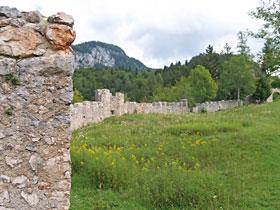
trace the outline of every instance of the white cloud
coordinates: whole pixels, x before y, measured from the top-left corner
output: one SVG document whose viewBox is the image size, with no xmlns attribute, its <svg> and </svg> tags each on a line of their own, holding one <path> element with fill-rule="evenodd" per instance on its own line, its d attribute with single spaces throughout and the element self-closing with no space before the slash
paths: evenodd
<svg viewBox="0 0 280 210">
<path fill-rule="evenodd" d="M 171 0 L 101 0 L 66 0 L 47 0 L 1 0 L 1 4 L 16 7 L 22 11 L 40 10 L 42 14 L 48 16 L 60 11 L 71 14 L 75 20 L 75 29 L 77 33 L 76 44 L 86 41 L 97 40 L 118 45 L 130 56 L 139 59 L 147 65 L 151 67 L 162 67 L 178 60 L 182 61 L 203 51 L 208 44 L 212 44 L 217 51 L 221 50 L 227 41 L 234 48 L 236 44 L 236 36 L 237 32 L 246 30 L 247 28 L 255 30 L 260 26 L 260 22 L 252 20 L 248 15 L 248 12 L 255 9 L 258 4 L 258 0 L 210 0 Z"/>
</svg>

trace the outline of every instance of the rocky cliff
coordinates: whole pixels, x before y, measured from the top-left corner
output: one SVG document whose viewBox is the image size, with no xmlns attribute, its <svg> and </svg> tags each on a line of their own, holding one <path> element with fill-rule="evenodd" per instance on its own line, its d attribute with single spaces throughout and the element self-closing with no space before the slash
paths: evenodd
<svg viewBox="0 0 280 210">
<path fill-rule="evenodd" d="M 76 45 L 73 45 L 72 47 L 74 51 L 75 63 L 75 68 L 96 67 L 111 67 L 129 69 L 133 70 L 137 69 L 140 70 L 149 69 L 145 65 L 138 60 L 133 58 L 128 57 L 124 51 L 119 47 L 114 45 L 101 42 L 91 41 Z"/>
</svg>

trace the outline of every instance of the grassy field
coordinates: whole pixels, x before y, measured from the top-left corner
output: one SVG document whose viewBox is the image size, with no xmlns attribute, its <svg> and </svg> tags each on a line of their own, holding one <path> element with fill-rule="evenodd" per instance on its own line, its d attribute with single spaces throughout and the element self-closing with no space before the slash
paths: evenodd
<svg viewBox="0 0 280 210">
<path fill-rule="evenodd" d="M 82 128 L 74 132 L 71 144 L 72 173 L 71 210 L 114 209 L 242 209 L 280 209 L 280 101 L 270 104 L 254 105 L 213 113 L 200 114 L 172 115 L 155 114 L 147 115 L 127 115 L 120 117 L 106 119 L 104 122 Z"/>
</svg>

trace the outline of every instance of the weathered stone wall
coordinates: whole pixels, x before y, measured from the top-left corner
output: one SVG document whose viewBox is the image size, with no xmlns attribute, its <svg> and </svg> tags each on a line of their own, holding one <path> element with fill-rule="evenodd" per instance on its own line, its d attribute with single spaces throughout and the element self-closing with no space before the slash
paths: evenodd
<svg viewBox="0 0 280 210">
<path fill-rule="evenodd" d="M 199 104 L 196 104 L 195 108 L 194 106 L 193 108 L 193 112 L 201 112 L 201 111 L 203 108 L 208 111 L 210 112 L 214 112 L 215 111 L 229 109 L 239 106 L 243 106 L 244 102 L 242 101 L 238 102 L 238 100 L 229 100 L 225 101 L 212 101 Z"/>
<path fill-rule="evenodd" d="M 164 102 L 144 103 L 129 102 L 125 102 L 124 98 L 124 94 L 118 92 L 114 97 L 107 88 L 100 90 L 96 90 L 96 96 L 95 94 L 96 101 L 94 102 L 85 101 L 81 103 L 78 103 L 71 105 L 71 111 L 72 115 L 71 120 L 71 130 L 74 130 L 90 123 L 95 123 L 103 121 L 106 118 L 113 116 L 120 116 L 124 114 L 143 113 L 172 113 L 183 114 L 189 112 L 187 100 L 182 100 L 181 102 L 173 103 Z"/>
<path fill-rule="evenodd" d="M 124 98 L 124 94 L 120 93 L 116 93 L 116 96 L 112 96 L 109 90 L 105 89 L 97 90 L 95 95 L 96 101 L 93 102 L 85 101 L 81 103 L 76 103 L 71 106 L 71 130 L 74 130 L 91 123 L 97 123 L 102 121 L 106 118 L 113 116 L 120 116 L 124 114 L 131 114 L 136 113 L 140 114 L 157 113 L 167 113 L 184 114 L 190 112 L 190 110 L 188 107 L 187 99 L 184 99 L 179 102 L 161 102 L 147 103 L 125 102 Z M 254 102 L 251 97 L 245 97 L 247 98 L 243 101 L 238 102 L 237 100 L 217 101 L 207 102 L 199 104 L 192 108 L 192 112 L 199 113 L 204 108 L 209 112 L 233 108 L 239 106 L 247 105 Z"/>
<path fill-rule="evenodd" d="M 238 100 L 231 100 L 213 101 L 207 102 L 199 104 L 196 104 L 196 106 L 192 108 L 192 112 L 197 113 L 201 112 L 202 108 L 210 112 L 212 112 L 220 110 L 231 109 L 235 107 L 247 105 L 256 103 L 256 100 L 251 96 L 247 96 L 244 100 L 240 100 L 238 103 Z"/>
<path fill-rule="evenodd" d="M 74 63 L 71 46 L 75 38 L 75 33 L 72 29 L 74 22 L 72 17 L 61 12 L 47 18 L 41 15 L 38 11 L 28 12 L 19 12 L 16 8 L 0 7 L 0 210 L 61 209 L 68 209 L 70 205 L 69 199 L 71 182 L 70 177 L 70 155 L 69 151 L 71 134 L 70 128 L 70 113 L 69 108 L 72 98 L 72 78 Z"/>
</svg>

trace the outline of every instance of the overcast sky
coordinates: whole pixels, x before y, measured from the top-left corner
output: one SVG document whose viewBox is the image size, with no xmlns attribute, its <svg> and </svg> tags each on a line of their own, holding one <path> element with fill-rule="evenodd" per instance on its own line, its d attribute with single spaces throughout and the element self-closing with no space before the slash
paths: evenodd
<svg viewBox="0 0 280 210">
<path fill-rule="evenodd" d="M 176 61 L 184 61 L 204 51 L 208 44 L 214 45 L 214 50 L 220 52 L 227 41 L 234 51 L 237 41 L 237 32 L 247 30 L 245 29 L 256 30 L 260 27 L 260 22 L 252 19 L 248 16 L 248 12 L 254 10 L 259 4 L 259 0 L 78 0 L 1 0 L 1 5 L 6 6 L 15 7 L 22 11 L 26 11 L 39 10 L 43 15 L 48 16 L 54 14 L 59 11 L 62 11 L 72 15 L 75 20 L 74 28 L 77 34 L 74 44 L 95 40 L 114 44 L 119 46 L 125 51 L 127 55 L 138 59 L 148 66 L 154 68 L 162 67 Z M 253 52 L 260 50 L 261 42 L 256 40 L 250 40 L 250 45 Z"/>
</svg>

